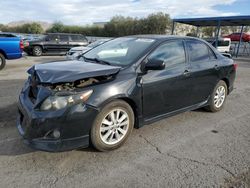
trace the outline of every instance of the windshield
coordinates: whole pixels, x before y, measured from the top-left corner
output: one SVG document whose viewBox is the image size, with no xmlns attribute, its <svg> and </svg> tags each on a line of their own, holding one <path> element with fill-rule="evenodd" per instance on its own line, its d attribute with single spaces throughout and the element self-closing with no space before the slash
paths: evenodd
<svg viewBox="0 0 250 188">
<path fill-rule="evenodd" d="M 84 58 L 87 59 L 91 59 L 95 60 L 98 59 L 98 60 L 107 62 L 111 65 L 116 65 L 125 66 L 130 64 L 136 60 L 148 47 L 152 45 L 155 40 L 151 39 L 141 38 L 132 38 L 124 37 L 122 38 L 118 38 L 107 42 L 91 50 L 84 54 Z"/>
<path fill-rule="evenodd" d="M 97 41 L 93 42 L 87 46 L 93 48 L 101 44 L 104 43 L 109 40 L 97 40 Z M 109 39 L 110 40 L 110 39 Z"/>
</svg>

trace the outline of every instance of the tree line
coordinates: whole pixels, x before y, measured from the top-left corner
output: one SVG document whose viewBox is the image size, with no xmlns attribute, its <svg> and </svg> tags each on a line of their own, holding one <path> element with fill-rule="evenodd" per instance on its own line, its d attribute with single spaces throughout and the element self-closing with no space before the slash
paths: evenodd
<svg viewBox="0 0 250 188">
<path fill-rule="evenodd" d="M 119 16 L 114 17 L 102 27 L 94 25 L 84 26 L 69 25 L 65 25 L 61 22 L 55 22 L 49 29 L 45 30 L 42 28 L 41 24 L 34 22 L 21 25 L 20 26 L 10 27 L 6 25 L 0 24 L 0 31 L 6 32 L 25 33 L 33 34 L 56 33 L 72 33 L 81 34 L 89 36 L 112 37 L 116 37 L 129 35 L 142 34 L 170 34 L 172 23 L 172 21 L 169 15 L 161 12 L 151 14 L 144 18 L 138 18 Z M 216 28 L 214 27 L 202 27 L 200 30 L 204 37 L 210 37 L 214 35 Z M 227 34 L 233 32 L 237 32 L 239 29 L 239 27 L 231 26 L 221 27 L 221 34 Z M 196 29 L 192 28 L 190 33 L 187 33 L 187 35 L 192 36 L 196 36 Z M 250 28 L 245 27 L 243 32 L 247 32 Z M 191 26 L 183 26 L 183 29 L 186 30 Z"/>
<path fill-rule="evenodd" d="M 11 27 L 6 25 L 0 24 L 0 31 L 5 32 L 23 33 L 36 34 L 42 34 L 44 32 L 42 27 L 39 23 L 33 22 L 34 23 L 29 23 L 18 26 L 13 26 Z"/>
<path fill-rule="evenodd" d="M 27 33 L 34 34 L 53 33 L 57 32 L 64 33 L 72 33 L 81 34 L 89 36 L 97 36 L 116 37 L 128 35 L 141 34 L 165 34 L 171 27 L 171 20 L 169 15 L 159 12 L 160 13 L 151 14 L 144 18 L 137 18 L 118 16 L 113 17 L 109 22 L 105 23 L 103 27 L 93 25 L 91 26 L 86 26 L 64 25 L 63 23 L 59 22 L 54 23 L 48 30 L 44 31 L 40 24 L 35 22 L 13 27 L 9 27 L 6 25 L 0 24 L 0 31 L 6 32 Z"/>
</svg>

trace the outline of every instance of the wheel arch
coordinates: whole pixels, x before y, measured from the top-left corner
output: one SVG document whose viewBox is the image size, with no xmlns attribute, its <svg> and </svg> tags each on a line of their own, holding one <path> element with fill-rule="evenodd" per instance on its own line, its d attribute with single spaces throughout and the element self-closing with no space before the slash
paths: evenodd
<svg viewBox="0 0 250 188">
<path fill-rule="evenodd" d="M 44 51 L 44 49 L 43 45 L 39 44 L 33 44 L 32 47 L 32 51 L 33 49 L 33 48 L 37 46 L 41 47 L 42 51 Z"/>
<path fill-rule="evenodd" d="M 135 120 L 134 124 L 134 127 L 137 127 L 135 128 L 139 127 L 138 111 L 138 107 L 134 100 L 130 99 L 132 98 L 124 97 L 119 97 L 121 98 L 116 98 L 122 100 L 129 104 L 132 109 L 134 113 L 134 122 Z"/>
<path fill-rule="evenodd" d="M 100 106 L 100 108 L 102 108 L 109 103 L 116 100 L 121 100 L 127 103 L 132 109 L 134 113 L 134 126 L 135 128 L 139 128 L 139 107 L 134 100 L 130 98 L 127 96 L 121 95 L 117 95 L 119 96 L 115 96 L 103 102 Z"/>
<path fill-rule="evenodd" d="M 5 52 L 1 49 L 0 50 L 0 54 L 2 54 L 7 60 L 7 56 Z"/>
<path fill-rule="evenodd" d="M 229 88 L 230 86 L 229 79 L 225 77 L 221 79 L 221 80 L 225 82 L 227 86 L 227 94 L 229 94 Z"/>
</svg>

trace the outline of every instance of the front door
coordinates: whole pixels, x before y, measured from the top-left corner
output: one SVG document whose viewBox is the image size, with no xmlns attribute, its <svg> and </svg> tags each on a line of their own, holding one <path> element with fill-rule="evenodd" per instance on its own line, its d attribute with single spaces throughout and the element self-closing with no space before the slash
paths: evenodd
<svg viewBox="0 0 250 188">
<path fill-rule="evenodd" d="M 184 48 L 184 42 L 181 40 L 173 40 L 162 44 L 153 51 L 148 57 L 148 62 L 151 59 L 156 59 L 164 61 L 166 66 L 164 70 L 149 70 L 146 74 L 142 76 L 143 100 L 143 113 L 145 118 L 149 119 L 171 112 L 181 109 L 190 105 L 190 85 L 188 67 L 186 59 L 186 54 Z"/>
<path fill-rule="evenodd" d="M 46 37 L 46 41 L 44 43 L 44 48 L 47 52 L 52 53 L 57 53 L 58 51 L 58 49 L 60 45 L 59 40 L 60 40 L 58 34 L 50 34 Z"/>
</svg>

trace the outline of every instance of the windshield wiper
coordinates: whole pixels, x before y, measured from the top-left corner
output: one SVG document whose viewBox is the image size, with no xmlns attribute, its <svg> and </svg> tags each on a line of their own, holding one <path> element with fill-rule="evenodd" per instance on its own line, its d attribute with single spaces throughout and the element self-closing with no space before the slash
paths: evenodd
<svg viewBox="0 0 250 188">
<path fill-rule="evenodd" d="M 83 55 L 82 58 L 83 56 L 84 60 L 90 61 L 94 61 L 98 63 L 109 65 L 111 65 L 110 62 L 100 59 L 96 58 L 88 58 Z"/>
</svg>

